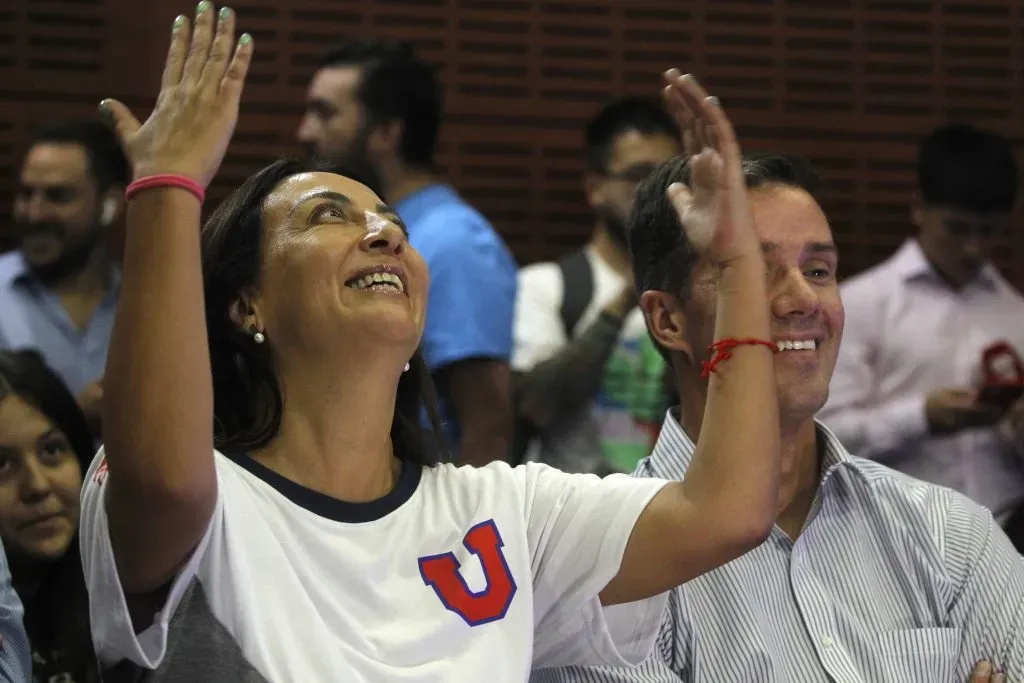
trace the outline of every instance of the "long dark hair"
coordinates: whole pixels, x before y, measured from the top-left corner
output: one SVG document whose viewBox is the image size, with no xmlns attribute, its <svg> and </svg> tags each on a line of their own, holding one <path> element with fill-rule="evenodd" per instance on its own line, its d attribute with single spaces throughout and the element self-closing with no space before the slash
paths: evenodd
<svg viewBox="0 0 1024 683">
<path fill-rule="evenodd" d="M 284 397 L 274 369 L 272 343 L 259 344 L 230 317 L 231 308 L 242 292 L 254 286 L 258 280 L 263 229 L 263 208 L 265 199 L 278 184 L 296 174 L 313 171 L 324 171 L 346 176 L 376 191 L 374 178 L 367 171 L 355 172 L 308 161 L 279 160 L 246 179 L 210 216 L 202 229 L 202 259 L 206 317 L 214 387 L 215 445 L 224 452 L 238 454 L 263 447 L 277 435 L 280 427 Z M 434 465 L 446 458 L 433 381 L 418 349 L 409 362 L 411 368 L 400 378 L 391 433 L 395 454 L 399 459 L 421 465 Z M 422 421 L 425 414 L 430 426 L 424 429 Z"/>
<path fill-rule="evenodd" d="M 48 653 L 60 650 L 68 669 L 94 676 L 88 680 L 98 680 L 93 674 L 98 671 L 92 644 L 88 610 L 88 599 L 76 533 L 64 555 L 49 568 L 30 605 L 26 605 L 25 622 L 30 642 L 34 650 Z M 58 375 L 48 367 L 41 356 L 34 350 L 0 351 L 0 401 L 10 395 L 16 395 L 41 413 L 67 437 L 78 461 L 83 479 L 93 456 L 95 448 L 88 421 L 73 396 Z M 17 575 L 22 567 L 16 558 L 11 562 L 12 576 L 15 586 L 28 577 Z"/>
</svg>

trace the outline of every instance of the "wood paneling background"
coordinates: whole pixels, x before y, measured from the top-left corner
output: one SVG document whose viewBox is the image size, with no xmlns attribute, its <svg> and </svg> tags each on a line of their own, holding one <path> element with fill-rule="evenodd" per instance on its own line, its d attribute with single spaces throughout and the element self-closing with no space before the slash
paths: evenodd
<svg viewBox="0 0 1024 683">
<path fill-rule="evenodd" d="M 672 65 L 696 73 L 719 96 L 736 121 L 746 147 L 804 153 L 824 171 L 828 188 L 826 202 L 848 275 L 887 256 L 909 232 L 908 201 L 912 192 L 915 143 L 929 128 L 947 120 L 965 120 L 1002 131 L 1019 143 L 1024 132 L 1021 89 L 1024 76 L 1024 4 L 1018 0 L 275 0 L 237 0 L 240 28 L 253 34 L 257 47 L 237 134 L 210 196 L 215 198 L 275 155 L 291 152 L 306 83 L 319 56 L 337 37 L 375 35 L 412 41 L 440 69 L 446 88 L 447 116 L 440 159 L 455 185 L 494 222 L 523 263 L 556 255 L 585 238 L 592 224 L 580 192 L 582 123 L 604 102 L 615 95 L 656 93 L 661 70 Z M 0 11 L 0 213 L 8 215 L 11 189 L 27 135 L 41 120 L 91 113 L 102 96 L 117 96 L 143 114 L 154 95 L 172 17 L 193 7 L 178 0 L 12 0 Z M 1019 286 L 1024 286 L 1024 236 L 1020 230 L 998 248 L 998 262 Z"/>
</svg>

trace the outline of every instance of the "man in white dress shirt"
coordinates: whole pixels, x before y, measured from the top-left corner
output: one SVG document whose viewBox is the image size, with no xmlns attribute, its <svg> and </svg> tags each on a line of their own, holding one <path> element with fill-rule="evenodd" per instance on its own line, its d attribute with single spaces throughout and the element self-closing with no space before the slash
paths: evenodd
<svg viewBox="0 0 1024 683">
<path fill-rule="evenodd" d="M 1023 434 L 1015 427 L 1024 411 L 1024 400 L 1008 412 L 977 399 L 983 381 L 982 354 L 989 345 L 1004 341 L 1024 354 L 1024 300 L 988 260 L 992 249 L 1009 231 L 1019 177 L 1010 142 L 994 133 L 955 123 L 934 130 L 921 145 L 918 160 L 918 194 L 911 215 L 919 232 L 886 261 L 845 282 L 841 290 L 848 327 L 830 388 L 830 400 L 819 416 L 853 454 L 877 460 L 916 478 L 955 489 L 990 509 L 1001 523 L 1024 501 L 1024 468 L 1019 454 Z"/>
<path fill-rule="evenodd" d="M 751 552 L 672 591 L 654 655 L 638 668 L 575 668 L 535 671 L 533 683 L 929 683 L 961 681 L 1000 683 L 1007 674 L 1011 681 L 1024 681 L 1024 563 L 987 510 L 954 491 L 914 480 L 875 462 L 851 456 L 831 432 L 813 418 L 825 402 L 844 327 L 844 312 L 836 279 L 837 255 L 829 224 L 814 196 L 818 183 L 813 171 L 797 158 L 749 156 L 744 165 L 751 209 L 766 257 L 776 356 L 782 462 L 777 521 L 767 541 Z M 702 425 L 708 385 L 701 372 L 717 321 L 715 298 L 718 285 L 707 265 L 698 261 L 664 195 L 672 182 L 690 183 L 688 165 L 678 159 L 657 170 L 639 190 L 630 229 L 633 268 L 648 328 L 672 365 L 682 403 L 678 411 L 669 411 L 653 454 L 642 462 L 634 476 L 681 479 L 687 474 Z"/>
</svg>

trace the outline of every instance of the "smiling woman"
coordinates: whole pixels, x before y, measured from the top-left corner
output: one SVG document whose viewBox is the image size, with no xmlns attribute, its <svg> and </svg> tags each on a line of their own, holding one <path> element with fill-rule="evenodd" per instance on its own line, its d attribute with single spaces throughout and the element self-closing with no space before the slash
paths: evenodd
<svg viewBox="0 0 1024 683">
<path fill-rule="evenodd" d="M 331 340 L 353 338 L 352 319 L 340 312 L 364 301 L 344 289 L 365 289 L 368 271 L 390 272 L 399 279 L 407 310 L 407 346 L 413 350 L 421 330 L 428 278 L 421 259 L 406 245 L 404 227 L 397 215 L 370 190 L 373 182 L 366 173 L 335 169 L 331 174 L 319 165 L 300 161 L 277 161 L 248 179 L 212 214 L 202 232 L 203 273 L 206 319 L 214 385 L 216 446 L 229 453 L 243 453 L 266 446 L 280 429 L 284 405 L 278 376 L 273 367 L 273 356 L 287 354 L 293 345 L 297 353 L 309 354 L 317 341 L 309 338 L 309 320 L 325 316 L 328 326 L 315 330 L 324 335 L 329 356 L 337 351 Z M 418 352 L 410 351 L 409 368 L 399 379 L 391 435 L 397 457 L 421 464 L 435 464 L 442 459 L 443 449 L 430 374 Z M 386 329 L 377 315 L 368 329 L 376 335 L 403 331 Z M 333 289 L 336 299 L 326 301 L 315 293 Z M 425 408 L 432 429 L 424 430 L 420 417 Z M 416 322 L 413 302 L 418 290 L 420 313 Z"/>
<path fill-rule="evenodd" d="M 184 16 L 176 20 L 157 108 L 142 125 L 119 102 L 104 102 L 132 159 L 135 179 L 129 187 L 123 282 L 105 377 L 105 445 L 88 471 L 82 499 L 82 551 L 98 658 L 129 680 L 232 681 L 526 681 L 532 668 L 576 664 L 637 664 L 648 654 L 658 630 L 667 590 L 759 545 L 771 528 L 777 488 L 778 442 L 772 356 L 765 347 L 744 346 L 711 381 L 710 411 L 727 421 L 745 415 L 745 430 L 713 430 L 699 444 L 687 482 L 571 475 L 540 465 L 459 467 L 443 462 L 436 421 L 425 431 L 420 416 L 433 405 L 430 377 L 418 353 L 430 296 L 428 271 L 394 212 L 383 203 L 367 178 L 279 161 L 244 182 L 199 230 L 201 202 L 232 135 L 253 43 L 246 35 L 234 44 L 234 13 L 203 2 L 197 8 L 194 32 Z M 767 338 L 764 265 L 742 183 L 732 182 L 740 157 L 729 122 L 694 80 L 669 74 L 670 102 L 677 112 L 702 119 L 707 136 L 698 178 L 713 190 L 690 203 L 676 195 L 677 208 L 693 218 L 694 240 L 723 271 L 722 335 Z"/>
</svg>

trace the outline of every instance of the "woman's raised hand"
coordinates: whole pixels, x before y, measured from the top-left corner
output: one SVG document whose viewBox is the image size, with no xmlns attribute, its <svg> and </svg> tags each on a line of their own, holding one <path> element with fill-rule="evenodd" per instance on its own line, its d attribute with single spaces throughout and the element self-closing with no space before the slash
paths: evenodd
<svg viewBox="0 0 1024 683">
<path fill-rule="evenodd" d="M 754 229 L 743 173 L 741 151 L 731 123 L 716 98 L 710 96 L 693 77 L 673 69 L 665 73 L 666 86 L 664 93 L 667 105 L 682 132 L 685 155 L 690 155 L 691 176 L 690 189 L 676 183 L 669 188 L 669 194 L 691 244 L 712 263 L 724 265 L 744 256 L 762 257 L 759 239 Z"/>
<path fill-rule="evenodd" d="M 205 188 L 218 170 L 234 130 L 238 115 L 240 98 L 253 50 L 252 38 L 246 33 L 235 43 L 235 13 L 225 6 L 217 13 L 211 1 L 203 0 L 197 7 L 193 30 L 186 16 L 178 16 L 174 22 L 171 42 L 164 68 L 160 92 L 154 110 L 142 125 L 123 103 L 108 98 L 99 105 L 112 117 L 118 135 L 132 164 L 135 179 L 157 174 L 179 174 L 194 180 Z"/>
</svg>

